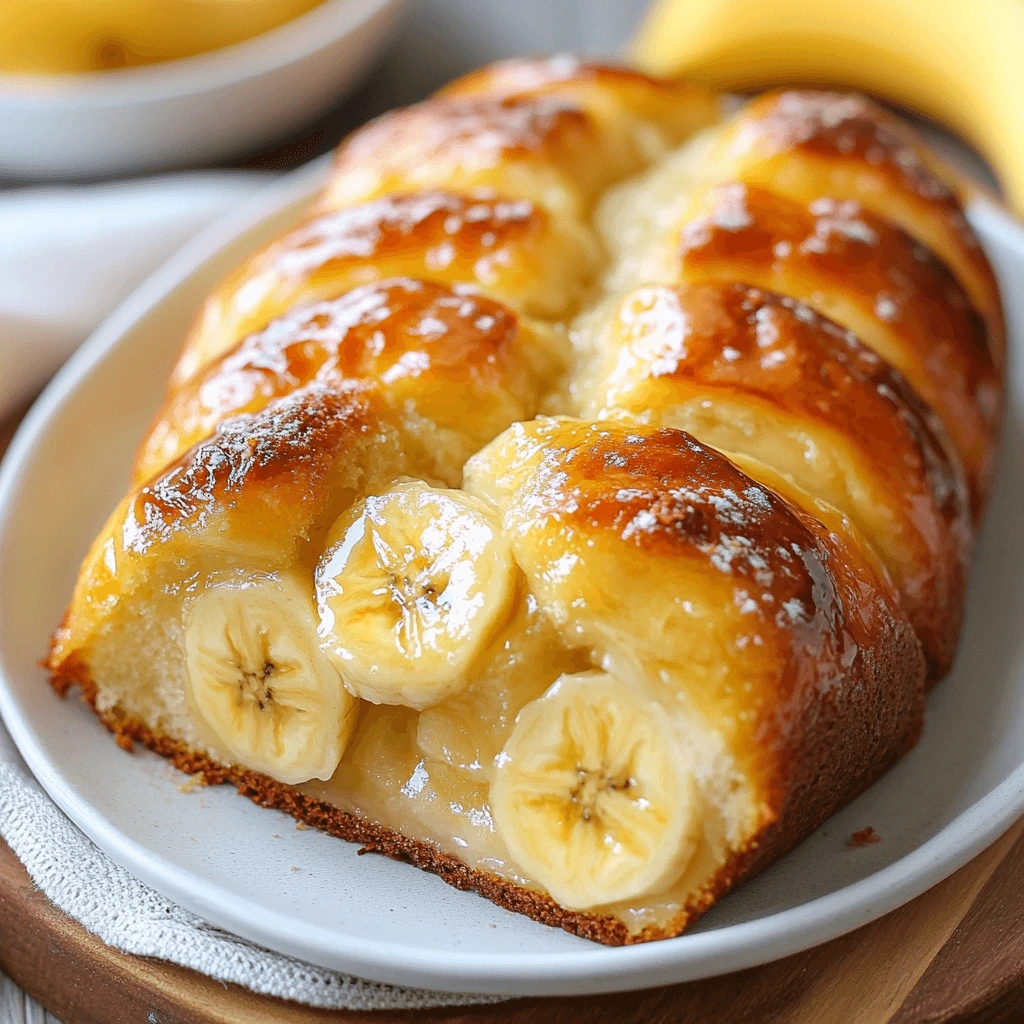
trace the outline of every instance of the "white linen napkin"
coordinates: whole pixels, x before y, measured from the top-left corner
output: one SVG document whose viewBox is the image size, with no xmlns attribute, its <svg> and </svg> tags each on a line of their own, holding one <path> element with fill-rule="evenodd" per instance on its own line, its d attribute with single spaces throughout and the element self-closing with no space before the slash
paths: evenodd
<svg viewBox="0 0 1024 1024">
<path fill-rule="evenodd" d="M 68 187 L 28 187 L 0 192 L 0 420 L 33 395 L 93 329 L 139 283 L 191 237 L 227 209 L 273 180 L 274 175 L 256 171 L 218 171 L 159 176 L 105 184 Z"/>
<path fill-rule="evenodd" d="M 223 212 L 272 180 L 265 172 L 216 172 L 164 176 L 102 185 L 0 191 L 0 420 L 31 396 L 124 296 L 187 240 Z M 387 986 L 316 967 L 264 949 L 210 925 L 155 893 L 109 859 L 57 808 L 37 784 L 0 723 L 0 835 L 22 862 L 33 881 L 56 905 L 105 942 L 126 953 L 164 959 L 225 982 L 232 982 L 258 992 L 321 1008 L 375 1010 L 460 1006 L 498 1001 L 492 997 L 441 993 Z"/>
</svg>

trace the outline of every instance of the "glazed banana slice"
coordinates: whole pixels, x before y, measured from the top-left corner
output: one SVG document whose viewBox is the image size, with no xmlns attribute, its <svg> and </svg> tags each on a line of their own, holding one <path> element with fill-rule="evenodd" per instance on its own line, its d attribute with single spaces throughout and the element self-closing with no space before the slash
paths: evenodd
<svg viewBox="0 0 1024 1024">
<path fill-rule="evenodd" d="M 472 665 L 509 618 L 518 593 L 517 570 L 495 514 L 480 501 L 460 491 L 437 489 L 418 481 L 408 481 L 381 495 L 367 498 L 339 519 L 332 530 L 315 575 L 323 648 L 341 672 L 348 688 L 368 701 L 424 709 L 463 689 L 470 682 Z"/>
<path fill-rule="evenodd" d="M 697 797 L 692 765 L 658 707 L 620 681 L 600 671 L 561 676 L 542 697 L 524 707 L 497 763 L 489 800 L 493 819 L 514 860 L 565 908 L 583 909 L 629 899 L 666 887 L 680 874 L 693 854 L 698 826 Z"/>
<path fill-rule="evenodd" d="M 222 745 L 239 763 L 288 784 L 331 778 L 347 746 L 357 720 L 358 700 L 345 689 L 337 669 L 322 655 L 317 637 L 315 609 L 309 587 L 295 577 L 267 575 L 208 587 L 193 602 L 186 613 L 184 633 L 189 701 Z"/>
</svg>

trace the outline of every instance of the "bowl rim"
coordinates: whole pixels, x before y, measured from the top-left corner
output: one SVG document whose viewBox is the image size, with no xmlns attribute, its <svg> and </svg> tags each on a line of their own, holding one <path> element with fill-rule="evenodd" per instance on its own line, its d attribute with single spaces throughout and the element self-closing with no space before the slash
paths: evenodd
<svg viewBox="0 0 1024 1024">
<path fill-rule="evenodd" d="M 462 951 L 457 957 L 445 950 L 396 952 L 391 944 L 378 940 L 341 938 L 328 929 L 307 925 L 300 929 L 286 914 L 254 906 L 190 875 L 116 827 L 74 791 L 37 745 L 31 720 L 23 712 L 5 675 L 0 649 L 0 709 L 13 740 L 44 789 L 80 828 L 117 862 L 158 891 L 215 924 L 281 952 L 330 967 L 340 954 L 346 962 L 336 968 L 389 983 L 487 993 L 538 995 L 599 993 L 686 981 L 734 971 L 781 958 L 842 935 L 910 901 L 979 854 L 1009 828 L 1024 809 L 1024 764 L 1019 764 L 1005 778 L 931 837 L 895 862 L 852 883 L 795 906 L 752 921 L 639 945 L 580 949 L 554 955 L 549 952 L 494 954 Z M 6 514 L 18 500 L 21 481 L 33 461 L 40 436 L 84 381 L 106 360 L 128 332 L 219 251 L 264 219 L 313 194 L 326 157 L 276 182 L 201 233 L 134 291 L 55 376 L 23 421 L 0 468 L 0 541 L 5 531 Z M 970 211 L 1024 254 L 1024 228 L 1004 211 L 985 199 L 976 199 Z"/>
<path fill-rule="evenodd" d="M 200 93 L 263 75 L 300 60 L 357 31 L 388 8 L 402 6 L 407 0 L 323 0 L 317 6 L 269 30 L 228 45 L 194 55 L 133 67 L 74 73 L 0 73 L 0 107 L 15 105 L 31 108 L 81 108 L 105 102 L 111 105 L 138 105 L 155 100 Z"/>
</svg>

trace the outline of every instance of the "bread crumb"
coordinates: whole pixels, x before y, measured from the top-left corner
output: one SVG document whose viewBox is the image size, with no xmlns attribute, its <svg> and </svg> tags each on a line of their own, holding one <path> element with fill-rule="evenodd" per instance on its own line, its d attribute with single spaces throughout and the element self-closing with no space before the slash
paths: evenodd
<svg viewBox="0 0 1024 1024">
<path fill-rule="evenodd" d="M 296 830 L 302 831 L 307 830 L 308 826 L 302 821 L 297 821 L 295 826 Z"/>
<path fill-rule="evenodd" d="M 295 865 L 290 865 L 290 870 L 291 872 L 295 872 L 299 871 L 299 868 Z"/>
<path fill-rule="evenodd" d="M 274 839 L 279 839 L 281 838 L 280 834 L 273 834 L 271 838 Z"/>
<path fill-rule="evenodd" d="M 871 845 L 881 842 L 881 837 L 870 825 L 853 833 L 847 843 L 848 848 L 855 849 L 867 845 Z"/>
<path fill-rule="evenodd" d="M 187 794 L 194 792 L 199 787 L 205 784 L 205 777 L 203 772 L 199 772 L 192 775 L 184 782 L 176 786 L 179 792 Z"/>
</svg>

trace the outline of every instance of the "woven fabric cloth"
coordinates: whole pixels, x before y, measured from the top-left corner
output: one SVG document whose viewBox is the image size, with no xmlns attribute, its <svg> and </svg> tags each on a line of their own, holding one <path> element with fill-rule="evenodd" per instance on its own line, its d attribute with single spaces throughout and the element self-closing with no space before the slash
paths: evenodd
<svg viewBox="0 0 1024 1024">
<path fill-rule="evenodd" d="M 443 993 L 383 985 L 316 967 L 262 948 L 211 925 L 160 896 L 107 857 L 52 803 L 25 765 L 0 724 L 0 835 L 23 863 L 34 883 L 60 908 L 109 945 L 127 953 L 163 959 L 197 971 L 219 981 L 235 983 L 260 994 L 275 996 L 323 1009 L 384 1010 L 461 1006 L 499 1001 L 493 997 Z"/>
</svg>

